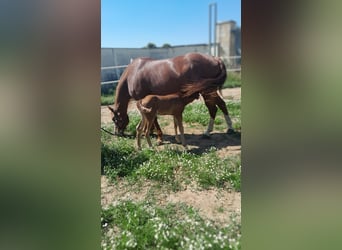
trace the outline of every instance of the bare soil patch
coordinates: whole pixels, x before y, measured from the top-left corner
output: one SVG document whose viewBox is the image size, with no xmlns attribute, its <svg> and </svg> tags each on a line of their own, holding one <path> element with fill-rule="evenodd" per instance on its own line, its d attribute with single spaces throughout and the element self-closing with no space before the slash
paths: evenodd
<svg viewBox="0 0 342 250">
<path fill-rule="evenodd" d="M 163 206 L 169 203 L 184 203 L 194 208 L 198 211 L 202 218 L 204 218 L 212 220 L 219 224 L 224 224 L 229 223 L 230 215 L 234 213 L 239 215 L 241 210 L 241 193 L 237 192 L 231 192 L 227 190 L 214 189 L 206 190 L 199 190 L 195 187 L 190 187 L 182 191 L 174 192 L 166 191 L 166 192 L 161 189 L 155 189 L 150 182 L 146 182 L 143 186 L 135 187 L 128 187 L 127 183 L 120 182 L 116 184 L 111 184 L 105 176 L 101 176 L 101 205 L 105 207 L 118 204 L 118 202 L 126 200 L 131 200 L 139 202 L 149 198 L 149 197 L 153 192 L 153 197 L 158 205 Z"/>
</svg>

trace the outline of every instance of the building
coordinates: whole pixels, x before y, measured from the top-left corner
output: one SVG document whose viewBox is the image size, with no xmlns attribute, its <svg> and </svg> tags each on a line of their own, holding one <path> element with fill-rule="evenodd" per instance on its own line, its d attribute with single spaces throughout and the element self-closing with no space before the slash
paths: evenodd
<svg viewBox="0 0 342 250">
<path fill-rule="evenodd" d="M 235 68 L 240 66 L 241 62 L 241 28 L 237 27 L 235 21 L 226 21 L 224 22 L 220 22 L 216 24 L 216 30 L 217 52 L 217 56 L 222 57 L 224 60 L 227 68 Z"/>
</svg>

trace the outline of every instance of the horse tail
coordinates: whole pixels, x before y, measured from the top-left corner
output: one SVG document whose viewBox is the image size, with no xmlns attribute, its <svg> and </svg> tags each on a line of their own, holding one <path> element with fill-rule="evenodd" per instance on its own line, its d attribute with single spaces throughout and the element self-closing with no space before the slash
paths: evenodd
<svg viewBox="0 0 342 250">
<path fill-rule="evenodd" d="M 220 67 L 221 72 L 220 72 L 218 76 L 214 78 L 204 79 L 198 80 L 200 81 L 188 83 L 183 85 L 181 89 L 181 93 L 182 97 L 188 97 L 192 95 L 197 92 L 200 92 L 207 89 L 211 89 L 215 88 L 220 90 L 222 88 L 227 76 L 226 68 L 225 67 L 224 63 L 220 60 L 218 60 Z"/>
<path fill-rule="evenodd" d="M 151 113 L 152 109 L 153 108 L 146 108 L 146 107 L 142 105 L 142 100 L 138 100 L 140 101 L 137 101 L 137 106 L 139 110 L 145 113 Z"/>
<path fill-rule="evenodd" d="M 223 99 L 222 87 L 221 86 L 218 90 L 219 93 L 218 93 L 221 99 Z"/>
</svg>

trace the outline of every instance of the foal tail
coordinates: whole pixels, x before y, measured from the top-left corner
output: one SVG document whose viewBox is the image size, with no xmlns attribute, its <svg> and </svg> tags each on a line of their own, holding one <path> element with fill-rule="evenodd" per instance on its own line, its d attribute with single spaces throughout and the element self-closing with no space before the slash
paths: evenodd
<svg viewBox="0 0 342 250">
<path fill-rule="evenodd" d="M 226 68 L 224 64 L 221 60 L 218 60 L 221 72 L 220 72 L 218 76 L 214 78 L 202 79 L 198 81 L 185 84 L 182 86 L 181 91 L 182 97 L 188 97 L 194 94 L 194 93 L 203 91 L 209 89 L 217 89 L 221 90 L 227 76 Z"/>
<path fill-rule="evenodd" d="M 142 105 L 142 100 L 138 100 L 140 101 L 137 101 L 137 107 L 141 112 L 146 113 L 151 113 L 152 109 L 153 108 L 146 108 L 146 107 Z"/>
</svg>

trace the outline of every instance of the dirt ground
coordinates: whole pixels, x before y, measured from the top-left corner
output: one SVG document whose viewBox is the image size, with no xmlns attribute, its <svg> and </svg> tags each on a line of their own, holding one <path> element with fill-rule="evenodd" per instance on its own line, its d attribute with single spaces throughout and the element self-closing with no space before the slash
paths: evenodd
<svg viewBox="0 0 342 250">
<path fill-rule="evenodd" d="M 227 223 L 229 219 L 229 214 L 235 212 L 240 213 L 241 207 L 241 193 L 237 192 L 232 192 L 224 190 L 213 189 L 202 191 L 189 188 L 183 191 L 167 193 L 161 193 L 157 194 L 157 199 L 161 205 L 171 202 L 173 203 L 182 202 L 199 210 L 199 213 L 204 217 L 219 223 Z M 202 135 L 204 131 L 197 128 L 193 128 L 184 123 L 185 137 L 190 152 L 200 153 L 209 148 L 215 146 L 220 157 L 225 157 L 231 155 L 241 155 L 241 138 L 234 135 L 230 135 L 218 131 L 214 129 L 210 138 L 205 139 Z M 143 199 L 149 194 L 150 186 L 149 182 L 137 192 L 126 188 L 124 184 L 112 185 L 105 176 L 101 176 L 101 205 L 105 207 L 111 204 L 115 204 L 120 200 L 124 200 L 129 199 L 138 201 Z M 241 88 L 230 88 L 222 90 L 222 95 L 225 100 L 240 100 L 241 96 Z M 164 135 L 164 145 L 175 144 L 173 124 L 171 121 L 168 126 L 162 128 Z M 112 124 L 110 112 L 106 106 L 101 106 L 101 124 Z M 134 101 L 129 104 L 129 110 L 131 111 L 136 109 Z M 162 150 L 164 146 L 158 146 L 157 150 Z"/>
</svg>

